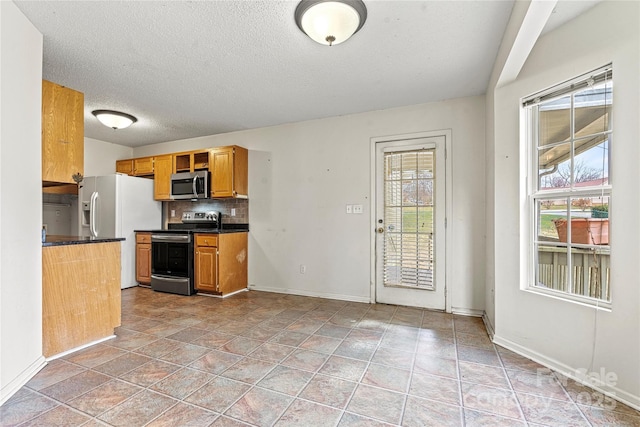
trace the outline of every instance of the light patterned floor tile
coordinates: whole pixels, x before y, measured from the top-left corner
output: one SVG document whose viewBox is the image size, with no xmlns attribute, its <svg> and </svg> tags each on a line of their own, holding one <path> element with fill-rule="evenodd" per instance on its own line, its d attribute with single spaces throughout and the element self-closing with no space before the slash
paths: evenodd
<svg viewBox="0 0 640 427">
<path fill-rule="evenodd" d="M 490 342 L 481 319 L 404 307 L 361 303 L 252 291 L 221 299 L 199 296 L 184 297 L 140 288 L 122 290 L 122 326 L 116 329 L 117 338 L 62 357 L 44 368 L 0 408 L 0 424 L 109 426 L 211 426 L 224 427 L 278 425 L 323 425 L 347 427 L 454 425 L 479 426 L 640 426 L 640 412 L 549 370 L 530 360 Z"/>
<path fill-rule="evenodd" d="M 253 388 L 243 396 L 230 408 L 224 414 L 251 424 L 260 425 L 270 425 L 276 421 L 290 404 L 293 398 L 289 396 L 260 388 Z"/>
<path fill-rule="evenodd" d="M 276 427 L 294 427 L 303 426 L 326 427 L 334 427 L 343 413 L 339 410 L 298 399 L 291 404 L 286 411 L 275 424 Z"/>
</svg>

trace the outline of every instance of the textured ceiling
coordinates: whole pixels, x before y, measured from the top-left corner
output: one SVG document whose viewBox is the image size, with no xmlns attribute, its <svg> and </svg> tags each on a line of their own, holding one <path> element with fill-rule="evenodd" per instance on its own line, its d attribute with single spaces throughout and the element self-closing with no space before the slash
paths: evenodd
<svg viewBox="0 0 640 427">
<path fill-rule="evenodd" d="M 500 42 L 514 1 L 387 1 L 365 0 L 369 16 L 363 28 L 346 43 L 331 47 L 316 44 L 298 29 L 293 18 L 297 1 L 79 1 L 15 1 L 18 6 L 44 36 L 43 78 L 85 93 L 85 136 L 132 147 L 167 141 L 421 103 L 484 93 Z M 113 131 L 100 124 L 90 113 L 93 109 L 116 109 L 135 115 L 139 121 L 128 129 Z"/>
</svg>

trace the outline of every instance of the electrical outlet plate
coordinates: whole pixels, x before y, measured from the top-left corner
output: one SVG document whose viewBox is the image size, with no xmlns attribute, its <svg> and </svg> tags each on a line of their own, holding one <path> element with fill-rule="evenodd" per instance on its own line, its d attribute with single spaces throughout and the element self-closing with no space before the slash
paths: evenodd
<svg viewBox="0 0 640 427">
<path fill-rule="evenodd" d="M 236 216 L 236 210 L 237 209 L 233 208 L 231 210 L 231 216 Z"/>
<path fill-rule="evenodd" d="M 362 214 L 363 212 L 363 205 L 357 204 L 359 205 L 353 205 L 353 213 L 356 214 Z"/>
<path fill-rule="evenodd" d="M 300 274 L 305 274 L 306 272 L 306 265 L 302 264 L 300 266 Z"/>
</svg>

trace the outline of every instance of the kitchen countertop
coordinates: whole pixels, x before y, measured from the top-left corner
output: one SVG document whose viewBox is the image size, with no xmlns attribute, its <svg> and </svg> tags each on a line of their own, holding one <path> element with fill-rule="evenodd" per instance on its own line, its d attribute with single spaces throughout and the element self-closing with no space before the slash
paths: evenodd
<svg viewBox="0 0 640 427">
<path fill-rule="evenodd" d="M 249 224 L 222 224 L 222 229 L 214 229 L 203 227 L 204 228 L 181 229 L 170 229 L 134 230 L 134 232 L 166 233 L 192 233 L 223 234 L 230 233 L 249 232 Z"/>
<path fill-rule="evenodd" d="M 55 235 L 47 235 L 45 242 L 41 245 L 44 247 L 57 246 L 70 245 L 114 242 L 127 240 L 125 238 L 109 237 L 97 237 L 77 236 Z"/>
</svg>

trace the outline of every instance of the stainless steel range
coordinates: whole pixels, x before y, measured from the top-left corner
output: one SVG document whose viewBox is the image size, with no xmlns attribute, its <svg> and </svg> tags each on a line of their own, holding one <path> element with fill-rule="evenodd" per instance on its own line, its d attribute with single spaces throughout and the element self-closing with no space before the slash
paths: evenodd
<svg viewBox="0 0 640 427">
<path fill-rule="evenodd" d="M 216 211 L 209 211 L 205 212 L 184 212 L 182 216 L 182 223 L 169 224 L 167 230 L 161 230 L 153 231 L 151 238 L 152 262 L 151 288 L 156 291 L 174 293 L 184 295 L 191 295 L 195 293 L 194 286 L 193 258 L 194 254 L 193 233 L 199 232 L 204 233 L 219 232 L 221 225 L 221 213 Z"/>
</svg>

